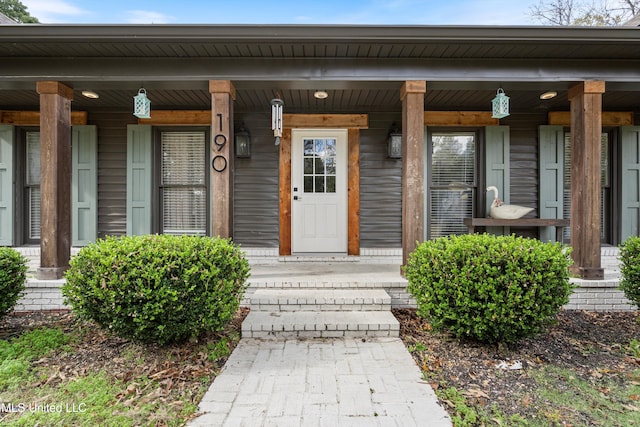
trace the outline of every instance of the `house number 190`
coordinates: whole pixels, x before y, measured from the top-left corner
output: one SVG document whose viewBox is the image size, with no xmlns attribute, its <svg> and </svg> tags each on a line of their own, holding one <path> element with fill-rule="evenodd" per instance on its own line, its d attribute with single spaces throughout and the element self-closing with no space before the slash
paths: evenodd
<svg viewBox="0 0 640 427">
<path fill-rule="evenodd" d="M 226 170 L 228 163 L 226 158 L 222 155 L 218 154 L 212 158 L 212 167 L 215 171 L 220 173 Z M 219 133 L 213 137 L 213 142 L 216 147 L 217 152 L 221 152 L 227 143 L 227 138 L 223 133 Z M 222 132 L 223 122 L 223 114 L 217 114 L 219 121 L 219 132 Z"/>
</svg>

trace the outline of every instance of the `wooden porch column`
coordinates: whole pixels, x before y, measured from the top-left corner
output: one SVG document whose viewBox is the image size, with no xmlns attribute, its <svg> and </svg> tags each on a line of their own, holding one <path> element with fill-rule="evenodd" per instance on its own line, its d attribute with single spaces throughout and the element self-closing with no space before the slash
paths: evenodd
<svg viewBox="0 0 640 427">
<path fill-rule="evenodd" d="M 211 211 L 212 235 L 230 239 L 233 234 L 233 162 L 234 158 L 233 123 L 233 103 L 236 93 L 232 82 L 227 80 L 214 80 L 209 82 L 209 88 L 212 98 L 211 157 L 211 193 L 212 204 Z"/>
<path fill-rule="evenodd" d="M 568 95 L 571 105 L 571 241 L 574 264 L 572 268 L 574 273 L 585 279 L 604 279 L 604 271 L 601 267 L 600 237 L 601 233 L 600 217 L 601 201 L 601 145 L 602 123 L 602 95 L 605 91 L 605 83 L 601 81 L 585 81 L 570 88 Z"/>
<path fill-rule="evenodd" d="M 401 90 L 402 110 L 402 229 L 403 265 L 407 263 L 408 256 L 424 238 L 424 102 L 426 90 L 426 81 L 406 81 Z"/>
<path fill-rule="evenodd" d="M 37 271 L 37 278 L 44 280 L 60 279 L 69 266 L 71 242 L 71 104 L 73 97 L 73 89 L 59 82 L 53 81 L 39 81 L 35 87 L 40 96 L 40 141 L 41 147 L 40 162 L 41 218 L 41 235 L 40 240 L 41 254 L 40 267 Z"/>
</svg>

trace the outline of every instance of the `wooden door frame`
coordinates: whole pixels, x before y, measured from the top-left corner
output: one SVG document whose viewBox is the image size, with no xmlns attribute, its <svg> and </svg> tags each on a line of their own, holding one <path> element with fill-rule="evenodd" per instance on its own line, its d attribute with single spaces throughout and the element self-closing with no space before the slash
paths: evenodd
<svg viewBox="0 0 640 427">
<path fill-rule="evenodd" d="M 368 129 L 368 114 L 283 114 L 284 127 L 280 145 L 279 180 L 279 216 L 280 232 L 279 252 L 281 256 L 291 255 L 291 163 L 292 128 L 317 129 L 327 128 L 348 130 L 348 176 L 347 180 L 348 216 L 348 241 L 347 245 L 348 255 L 356 256 L 360 254 L 360 178 L 359 149 L 360 129 Z"/>
</svg>

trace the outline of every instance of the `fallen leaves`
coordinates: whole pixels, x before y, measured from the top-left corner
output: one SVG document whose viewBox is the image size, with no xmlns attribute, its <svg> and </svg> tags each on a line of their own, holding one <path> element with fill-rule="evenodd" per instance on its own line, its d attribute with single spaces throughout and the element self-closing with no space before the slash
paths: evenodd
<svg viewBox="0 0 640 427">
<path fill-rule="evenodd" d="M 394 315 L 400 320 L 402 340 L 413 349 L 424 348 L 424 351 L 411 351 L 412 355 L 433 389 L 443 396 L 443 391 L 453 387 L 467 400 L 467 404 L 484 408 L 496 407 L 505 416 L 516 415 L 531 419 L 547 418 L 555 425 L 605 425 L 585 414 L 578 414 L 572 409 L 554 407 L 548 408 L 549 403 L 540 394 L 536 380 L 532 376 L 532 371 L 556 367 L 571 374 L 565 378 L 552 378 L 558 392 L 572 392 L 570 387 L 562 387 L 563 382 L 585 382 L 619 410 L 637 412 L 640 407 L 640 392 L 627 392 L 624 397 L 630 396 L 623 406 L 619 401 L 620 394 L 614 395 L 609 382 L 640 386 L 640 377 L 633 373 L 638 371 L 639 359 L 625 353 L 630 341 L 640 336 L 639 314 L 635 312 L 619 313 L 594 313 L 575 311 L 562 311 L 557 318 L 557 324 L 538 337 L 522 340 L 514 344 L 493 346 L 453 338 L 445 332 L 436 332 L 422 328 L 424 321 L 418 318 L 413 310 L 394 310 Z M 445 398 L 440 401 L 451 411 L 455 411 L 456 406 L 452 398 Z M 506 420 L 491 420 L 497 425 L 511 425 Z"/>
</svg>

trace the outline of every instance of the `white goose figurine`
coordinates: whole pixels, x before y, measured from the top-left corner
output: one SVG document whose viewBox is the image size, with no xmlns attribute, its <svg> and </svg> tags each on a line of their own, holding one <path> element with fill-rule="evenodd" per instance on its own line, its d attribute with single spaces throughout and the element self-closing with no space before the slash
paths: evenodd
<svg viewBox="0 0 640 427">
<path fill-rule="evenodd" d="M 494 191 L 494 197 L 490 207 L 490 217 L 497 219 L 517 219 L 522 217 L 528 213 L 534 210 L 533 208 L 516 205 L 512 205 L 506 204 L 501 200 L 499 198 L 498 188 L 494 186 L 487 187 L 487 192 Z"/>
</svg>

